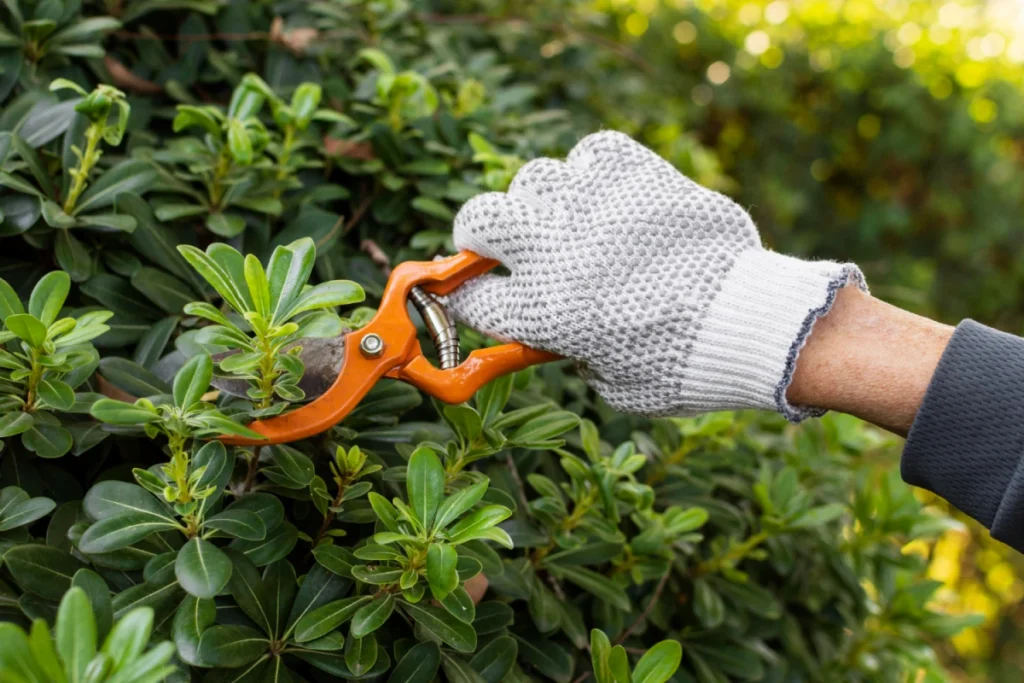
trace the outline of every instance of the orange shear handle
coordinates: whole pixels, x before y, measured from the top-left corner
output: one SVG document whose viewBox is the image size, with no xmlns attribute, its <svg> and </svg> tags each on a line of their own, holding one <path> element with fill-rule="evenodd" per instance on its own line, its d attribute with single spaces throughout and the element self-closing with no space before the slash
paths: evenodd
<svg viewBox="0 0 1024 683">
<path fill-rule="evenodd" d="M 536 364 L 557 360 L 559 356 L 527 347 L 518 343 L 508 343 L 472 352 L 465 361 L 455 368 L 444 370 L 434 367 L 424 356 L 407 311 L 407 300 L 412 287 L 420 285 L 433 294 L 446 295 L 467 280 L 491 270 L 499 263 L 465 250 L 452 257 L 433 262 L 406 262 L 396 267 L 389 278 L 378 312 L 366 326 L 345 336 L 344 359 L 340 373 L 330 388 L 314 401 L 283 415 L 251 423 L 247 426 L 267 438 L 261 440 L 233 436 L 221 438 L 225 443 L 236 445 L 268 445 L 290 442 L 318 434 L 334 426 L 350 413 L 380 378 L 386 376 L 405 381 L 447 403 L 464 402 L 491 380 Z M 371 358 L 361 350 L 364 338 L 374 334 L 384 343 L 381 352 Z"/>
</svg>

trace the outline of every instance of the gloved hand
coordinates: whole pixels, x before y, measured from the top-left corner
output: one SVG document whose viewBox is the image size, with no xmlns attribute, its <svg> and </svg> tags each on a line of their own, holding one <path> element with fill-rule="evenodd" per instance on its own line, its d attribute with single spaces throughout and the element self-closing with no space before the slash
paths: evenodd
<svg viewBox="0 0 1024 683">
<path fill-rule="evenodd" d="M 694 183 L 654 153 L 619 132 L 601 132 L 582 139 L 564 162 L 545 158 L 527 163 L 516 175 L 507 193 L 487 193 L 469 200 L 455 218 L 454 239 L 456 247 L 502 261 L 511 275 L 487 274 L 467 282 L 448 297 L 447 305 L 457 318 L 481 332 L 556 353 L 576 361 L 585 380 L 617 410 L 652 416 L 685 416 L 726 409 L 757 408 L 777 410 L 793 421 L 823 412 L 789 404 L 785 396 L 800 351 L 816 319 L 829 311 L 837 291 L 851 282 L 866 290 L 862 273 L 855 265 L 804 261 L 764 250 L 751 217 L 729 198 Z"/>
</svg>

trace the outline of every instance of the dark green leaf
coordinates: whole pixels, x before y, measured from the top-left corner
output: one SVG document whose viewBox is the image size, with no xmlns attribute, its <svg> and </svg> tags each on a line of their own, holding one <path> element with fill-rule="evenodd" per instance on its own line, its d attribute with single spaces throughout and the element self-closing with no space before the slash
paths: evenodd
<svg viewBox="0 0 1024 683">
<path fill-rule="evenodd" d="M 212 544 L 195 536 L 179 551 L 175 565 L 175 573 L 179 584 L 185 591 L 198 598 L 213 598 L 226 587 L 232 572 L 232 562 L 222 551 Z"/>
<path fill-rule="evenodd" d="M 444 610 L 428 606 L 403 602 L 401 606 L 403 610 L 427 631 L 435 636 L 444 643 L 461 652 L 471 652 L 475 650 L 477 641 L 476 633 L 472 626 L 461 621 Z"/>
</svg>

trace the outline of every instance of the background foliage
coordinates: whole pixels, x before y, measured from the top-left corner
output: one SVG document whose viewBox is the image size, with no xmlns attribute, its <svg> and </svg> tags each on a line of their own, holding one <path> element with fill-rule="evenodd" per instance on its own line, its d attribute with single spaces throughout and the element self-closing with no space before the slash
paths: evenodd
<svg viewBox="0 0 1024 683">
<path fill-rule="evenodd" d="M 63 314 L 110 328 L 52 367 L 50 397 L 24 411 L 28 375 L 6 379 L 3 426 L 0 606 L 6 619 L 54 621 L 65 588 L 84 584 L 96 614 L 125 618 L 139 604 L 156 607 L 155 639 L 175 642 L 180 671 L 233 679 L 230 667 L 257 660 L 260 675 L 321 680 L 324 675 L 413 677 L 400 663 L 424 658 L 450 680 L 578 679 L 589 670 L 589 627 L 625 644 L 632 660 L 664 637 L 681 641 L 684 659 L 675 680 L 944 680 L 929 643 L 938 643 L 959 667 L 1013 680 L 1013 618 L 1021 591 L 1008 554 L 988 544 L 959 572 L 968 535 L 936 510 L 925 510 L 891 471 L 896 443 L 839 415 L 796 429 L 771 416 L 733 415 L 651 423 L 609 412 L 565 367 L 549 366 L 488 390 L 471 408 L 439 410 L 405 387 L 384 385 L 332 434 L 291 448 L 226 453 L 213 504 L 262 514 L 263 540 L 247 540 L 238 524 L 208 538 L 236 583 L 197 585 L 185 566 L 202 543 L 153 534 L 106 553 L 96 549 L 105 513 L 85 493 L 133 479 L 131 469 L 212 460 L 190 444 L 151 440 L 135 427 L 105 427 L 87 415 L 97 398 L 170 395 L 174 371 L 210 345 L 191 302 L 224 303 L 175 249 L 223 240 L 267 263 L 272 249 L 308 236 L 317 246 L 314 281 L 355 280 L 373 305 L 391 264 L 445 252 L 453 211 L 476 191 L 504 188 L 523 158 L 562 153 L 587 131 L 610 126 L 635 134 L 700 181 L 731 193 L 750 208 L 770 245 L 782 251 L 858 260 L 882 297 L 953 322 L 966 314 L 1020 333 L 1014 222 L 1019 210 L 1019 39 L 966 5 L 841 3 L 477 2 L 41 2 L 8 0 L 0 11 L 0 183 L 0 273 L 35 315 L 29 295 L 45 273 L 60 267 L 71 281 Z M 403 591 L 367 640 L 365 618 L 319 633 L 319 654 L 290 652 L 273 625 L 253 649 L 219 651 L 245 630 L 262 628 L 253 611 L 304 577 L 296 602 L 319 581 L 340 601 L 392 595 L 352 565 L 375 566 L 392 555 L 367 539 L 387 526 L 366 495 L 405 496 L 405 465 L 418 443 L 441 454 L 449 495 L 486 476 L 490 503 L 515 511 L 502 526 L 516 546 L 474 545 L 491 589 L 465 629 L 457 604 L 418 608 Z M 937 615 L 936 603 L 955 612 L 981 609 L 996 627 L 945 641 L 970 620 Z M 246 600 L 239 576 L 268 590 L 256 604 Z M 93 94 L 49 89 L 61 77 Z M 44 581 L 34 580 L 40 564 L 58 569 Z M 365 314 L 347 307 L 345 317 L 356 326 Z M 207 659 L 195 650 L 208 629 Z M 1004 671 L 982 669 L 990 655 Z M 449 625 L 440 636 L 429 614 Z"/>
</svg>

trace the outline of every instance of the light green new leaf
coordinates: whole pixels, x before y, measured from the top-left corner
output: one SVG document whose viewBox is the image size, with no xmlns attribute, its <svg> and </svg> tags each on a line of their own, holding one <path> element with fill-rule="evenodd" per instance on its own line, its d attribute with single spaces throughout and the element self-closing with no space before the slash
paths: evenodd
<svg viewBox="0 0 1024 683">
<path fill-rule="evenodd" d="M 309 279 L 315 259 L 315 245 L 312 239 L 307 237 L 295 241 L 288 245 L 276 247 L 268 264 L 267 275 L 269 283 L 271 304 L 273 308 L 272 321 L 275 325 L 286 321 L 286 314 L 292 307 L 294 302 Z"/>
<path fill-rule="evenodd" d="M 46 326 L 50 325 L 56 320 L 70 290 L 70 276 L 64 271 L 52 271 L 41 278 L 36 284 L 31 294 L 29 304 L 29 313 L 37 318 Z"/>
<path fill-rule="evenodd" d="M 91 605 L 83 588 L 73 587 L 65 595 L 61 601 L 56 620 L 56 641 L 57 649 L 63 662 L 69 683 L 78 683 L 83 680 L 86 667 L 97 651 L 97 628 Z"/>
<path fill-rule="evenodd" d="M 445 478 L 444 469 L 438 457 L 431 448 L 421 446 L 414 451 L 409 461 L 407 471 L 407 489 L 410 505 L 414 514 L 424 528 L 430 528 L 436 511 L 444 494 Z"/>
<path fill-rule="evenodd" d="M 488 505 L 463 518 L 448 530 L 450 541 L 455 544 L 482 537 L 484 533 L 506 519 L 511 515 L 511 510 L 501 505 Z"/>
<path fill-rule="evenodd" d="M 440 601 L 459 585 L 459 580 L 456 568 L 458 556 L 454 547 L 448 544 L 434 543 L 428 547 L 426 564 L 427 578 L 431 592 L 435 598 Z"/>
<path fill-rule="evenodd" d="M 213 367 L 212 358 L 207 354 L 198 354 L 185 363 L 175 376 L 173 386 L 173 393 L 175 405 L 179 408 L 187 410 L 200 401 L 208 389 L 212 377 Z"/>
<path fill-rule="evenodd" d="M 159 413 L 154 409 L 138 404 L 132 404 L 117 400 L 104 398 L 97 401 L 90 407 L 90 414 L 97 420 L 111 424 L 128 425 L 139 425 L 157 421 L 160 417 Z"/>
<path fill-rule="evenodd" d="M 633 683 L 665 683 L 676 671 L 681 663 L 682 649 L 678 642 L 665 640 L 657 644 L 646 652 L 637 664 L 633 672 L 632 679 Z"/>
<path fill-rule="evenodd" d="M 28 343 L 31 347 L 39 348 L 45 343 L 47 335 L 47 327 L 39 320 L 34 316 L 30 314 L 12 314 L 7 317 L 5 322 L 7 329 L 14 333 L 17 337 Z"/>
<path fill-rule="evenodd" d="M 449 524 L 469 510 L 481 499 L 488 489 L 489 480 L 484 479 L 458 491 L 444 499 L 437 511 L 434 523 L 434 529 L 444 530 Z"/>
</svg>

